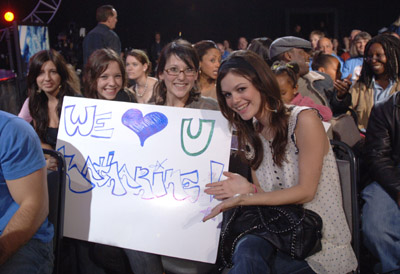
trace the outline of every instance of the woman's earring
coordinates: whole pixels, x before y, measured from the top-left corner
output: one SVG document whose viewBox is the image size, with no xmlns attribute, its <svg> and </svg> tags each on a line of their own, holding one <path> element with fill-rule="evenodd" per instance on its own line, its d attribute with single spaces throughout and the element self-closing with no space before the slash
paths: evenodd
<svg viewBox="0 0 400 274">
<path fill-rule="evenodd" d="M 252 160 L 255 158 L 255 151 L 254 147 L 249 143 L 247 142 L 246 141 L 245 154 L 246 159 L 251 161 Z"/>
<path fill-rule="evenodd" d="M 36 90 L 37 94 L 40 94 L 42 92 L 41 88 L 38 88 L 37 92 Z"/>
</svg>

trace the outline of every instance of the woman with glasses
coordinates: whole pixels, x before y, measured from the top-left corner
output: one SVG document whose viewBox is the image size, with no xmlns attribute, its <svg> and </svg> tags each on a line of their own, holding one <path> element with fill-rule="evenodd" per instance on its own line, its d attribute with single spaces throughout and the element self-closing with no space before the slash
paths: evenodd
<svg viewBox="0 0 400 274">
<path fill-rule="evenodd" d="M 149 76 L 149 74 L 152 70 L 151 62 L 145 52 L 137 49 L 134 49 L 126 53 L 126 57 L 125 61 L 128 80 L 133 80 L 134 84 L 128 88 L 135 94 L 136 99 L 138 103 L 148 103 L 153 93 L 153 89 L 157 79 Z"/>
<path fill-rule="evenodd" d="M 359 80 L 350 88 L 349 92 L 351 95 L 351 107 L 356 112 L 358 120 L 358 125 L 361 130 L 366 130 L 369 118 L 373 105 L 388 97 L 395 92 L 400 90 L 400 83 L 399 79 L 400 73 L 399 67 L 400 61 L 400 40 L 390 35 L 383 34 L 374 37 L 369 41 L 365 47 L 364 56 L 364 61 Z"/>
<path fill-rule="evenodd" d="M 217 45 L 213 41 L 209 40 L 202 40 L 204 41 L 197 42 L 194 46 L 199 56 L 200 62 L 200 66 L 199 75 L 197 83 L 199 90 L 203 96 L 211 97 L 212 98 L 217 99 L 216 90 L 215 84 L 218 73 L 218 69 L 220 65 L 221 59 L 221 53 L 218 49 Z"/>
<path fill-rule="evenodd" d="M 200 92 L 196 91 L 195 82 L 198 76 L 199 60 L 197 53 L 190 43 L 184 40 L 175 40 L 164 47 L 161 52 L 156 73 L 159 81 L 155 86 L 152 101 L 159 105 L 200 109 L 219 110 L 217 101 L 211 98 L 201 96 Z M 160 255 L 125 249 L 125 251 L 129 259 L 132 271 L 136 274 L 160 274 L 164 273 L 164 269 Z M 215 265 L 206 263 L 196 262 L 181 259 L 169 258 L 174 261 L 174 266 L 178 265 L 180 273 L 207 273 L 216 267 Z"/>
</svg>

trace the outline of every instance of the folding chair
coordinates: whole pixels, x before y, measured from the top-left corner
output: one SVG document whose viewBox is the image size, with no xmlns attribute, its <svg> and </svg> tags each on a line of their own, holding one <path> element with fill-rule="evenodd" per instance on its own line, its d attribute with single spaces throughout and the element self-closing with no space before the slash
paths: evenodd
<svg viewBox="0 0 400 274">
<path fill-rule="evenodd" d="M 360 218 L 359 203 L 358 180 L 358 162 L 351 148 L 345 143 L 335 140 L 330 140 L 331 145 L 335 154 L 340 178 L 342 192 L 343 206 L 346 217 L 352 236 L 352 246 L 359 263 L 360 261 Z M 359 273 L 359 265 L 356 271 L 356 273 Z"/>
<path fill-rule="evenodd" d="M 43 149 L 43 153 L 52 157 L 56 159 L 58 163 L 57 167 L 57 171 L 48 170 L 48 176 L 47 174 L 48 183 L 49 205 L 49 211 L 48 220 L 54 225 L 54 229 L 53 248 L 55 259 L 54 264 L 54 268 L 53 273 L 59 273 L 59 265 L 61 244 L 63 225 L 64 204 L 66 175 L 65 162 L 63 155 L 57 151 L 47 149 Z"/>
</svg>

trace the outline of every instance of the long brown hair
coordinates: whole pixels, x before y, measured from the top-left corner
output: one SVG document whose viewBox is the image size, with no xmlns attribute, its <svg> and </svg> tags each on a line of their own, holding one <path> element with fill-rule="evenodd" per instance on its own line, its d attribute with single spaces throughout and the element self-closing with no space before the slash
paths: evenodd
<svg viewBox="0 0 400 274">
<path fill-rule="evenodd" d="M 263 159 L 263 146 L 259 134 L 263 129 L 260 123 L 253 124 L 252 119 L 245 121 L 227 105 L 226 100 L 221 89 L 221 81 L 229 72 L 243 77 L 250 81 L 255 88 L 260 92 L 261 98 L 259 113 L 260 114 L 268 108 L 276 111 L 272 111 L 269 119 L 271 129 L 274 134 L 274 138 L 272 143 L 273 153 L 273 160 L 276 165 L 281 166 L 285 160 L 285 155 L 288 133 L 288 112 L 282 100 L 279 87 L 275 77 L 270 68 L 260 56 L 250 51 L 234 51 L 228 58 L 224 60 L 219 69 L 216 87 L 218 101 L 222 114 L 237 131 L 239 147 L 239 152 L 245 160 L 245 151 L 249 150 L 248 145 L 254 149 L 255 156 L 251 159 L 247 159 L 250 165 L 253 169 L 257 169 L 260 165 Z"/>
<path fill-rule="evenodd" d="M 38 92 L 39 90 L 36 79 L 40 75 L 43 64 L 49 61 L 53 62 L 60 77 L 61 78 L 59 91 L 56 97 L 58 101 L 56 110 L 57 112 L 57 116 L 60 117 L 64 96 L 74 96 L 80 93 L 80 88 L 79 79 L 71 67 L 66 62 L 62 55 L 53 49 L 48 50 L 41 50 L 31 57 L 29 64 L 29 71 L 27 77 L 29 96 L 29 111 L 32 118 L 35 130 L 42 142 L 46 144 L 46 139 L 47 129 L 49 125 L 48 104 L 48 96 L 43 92 Z"/>
<path fill-rule="evenodd" d="M 99 99 L 97 88 L 97 80 L 101 75 L 108 67 L 109 63 L 115 61 L 117 63 L 121 72 L 123 81 L 121 89 L 125 88 L 127 83 L 126 76 L 125 66 L 122 60 L 114 50 L 107 48 L 102 48 L 104 49 L 99 49 L 93 52 L 89 58 L 85 68 L 83 77 L 84 95 L 89 98 Z"/>
</svg>

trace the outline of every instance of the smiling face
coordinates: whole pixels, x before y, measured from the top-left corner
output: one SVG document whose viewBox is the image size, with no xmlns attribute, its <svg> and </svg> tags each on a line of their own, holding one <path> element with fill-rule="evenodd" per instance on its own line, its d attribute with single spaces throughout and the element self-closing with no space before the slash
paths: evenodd
<svg viewBox="0 0 400 274">
<path fill-rule="evenodd" d="M 365 47 L 368 41 L 367 39 L 360 39 L 356 41 L 355 44 L 356 49 L 359 55 L 364 55 L 364 53 Z"/>
<path fill-rule="evenodd" d="M 303 49 L 295 48 L 294 48 L 289 51 L 290 56 L 290 60 L 287 61 L 292 61 L 296 62 L 299 66 L 299 75 L 302 76 L 308 73 L 309 72 L 309 68 L 310 54 Z"/>
<path fill-rule="evenodd" d="M 126 59 L 126 71 L 129 79 L 137 80 L 138 79 L 142 76 L 146 74 L 147 67 L 148 65 L 147 64 L 143 64 L 136 58 L 134 56 L 128 55 Z"/>
<path fill-rule="evenodd" d="M 100 99 L 113 100 L 116 96 L 118 92 L 122 87 L 123 83 L 123 77 L 119 66 L 116 61 L 111 61 L 104 72 L 100 76 L 97 80 L 97 92 Z"/>
<path fill-rule="evenodd" d="M 387 60 L 384 50 L 381 44 L 377 43 L 373 43 L 370 47 L 368 51 L 367 58 L 367 62 L 374 74 L 377 76 L 383 75 L 385 72 L 385 67 Z"/>
<path fill-rule="evenodd" d="M 184 71 L 191 68 L 187 66 L 185 62 L 175 55 L 173 53 L 167 60 L 165 65 L 165 69 L 159 74 L 159 79 L 164 81 L 167 91 L 166 99 L 167 105 L 176 105 L 175 103 L 179 102 L 182 107 L 186 102 L 189 97 L 191 91 L 195 84 L 195 80 L 197 79 L 197 72 L 192 76 L 187 76 Z M 177 76 L 168 75 L 167 70 L 172 70 L 170 69 L 180 71 Z"/>
<path fill-rule="evenodd" d="M 221 59 L 221 54 L 219 50 L 215 48 L 210 48 L 202 58 L 200 64 L 201 69 L 201 73 L 214 80 L 217 78 L 218 73 L 218 69 L 220 65 Z"/>
<path fill-rule="evenodd" d="M 38 88 L 46 93 L 46 95 L 56 96 L 59 91 L 59 89 L 61 81 L 61 77 L 57 71 L 55 64 L 51 61 L 46 61 L 48 62 L 43 63 L 42 68 L 41 66 L 40 74 L 37 76 L 36 81 Z"/>
<path fill-rule="evenodd" d="M 262 117 L 258 117 L 261 104 L 261 94 L 253 85 L 248 79 L 237 74 L 230 72 L 221 80 L 221 90 L 226 102 L 227 106 L 235 112 L 240 115 L 243 120 L 249 120 L 255 117 L 259 120 Z"/>
</svg>

